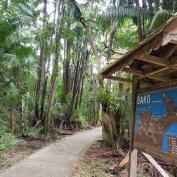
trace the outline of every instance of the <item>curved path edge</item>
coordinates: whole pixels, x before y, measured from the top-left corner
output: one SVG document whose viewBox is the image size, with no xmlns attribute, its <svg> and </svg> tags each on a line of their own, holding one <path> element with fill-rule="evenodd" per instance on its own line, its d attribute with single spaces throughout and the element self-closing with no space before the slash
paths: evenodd
<svg viewBox="0 0 177 177">
<path fill-rule="evenodd" d="M 93 129 L 80 132 L 57 141 L 56 142 L 37 151 L 26 159 L 23 160 L 19 162 L 13 166 L 7 169 L 2 173 L 1 172 L 0 177 L 69 177 L 70 175 L 71 170 L 74 164 L 75 164 L 79 161 L 81 154 L 88 146 L 90 144 L 97 138 L 101 136 L 101 128 L 93 128 Z"/>
</svg>

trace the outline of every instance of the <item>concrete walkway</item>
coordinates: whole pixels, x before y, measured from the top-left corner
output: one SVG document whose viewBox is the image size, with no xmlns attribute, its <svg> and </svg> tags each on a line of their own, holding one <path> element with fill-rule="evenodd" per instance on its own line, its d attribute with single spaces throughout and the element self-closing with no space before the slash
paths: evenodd
<svg viewBox="0 0 177 177">
<path fill-rule="evenodd" d="M 21 161 L 15 165 L 7 169 L 2 173 L 1 172 L 0 177 L 66 177 L 70 176 L 70 172 L 73 166 L 73 165 L 77 163 L 79 159 L 81 154 L 88 145 L 94 141 L 97 137 L 101 136 L 101 128 L 94 128 L 94 129 L 74 134 L 74 135 L 67 137 L 36 152 L 26 159 Z"/>
</svg>

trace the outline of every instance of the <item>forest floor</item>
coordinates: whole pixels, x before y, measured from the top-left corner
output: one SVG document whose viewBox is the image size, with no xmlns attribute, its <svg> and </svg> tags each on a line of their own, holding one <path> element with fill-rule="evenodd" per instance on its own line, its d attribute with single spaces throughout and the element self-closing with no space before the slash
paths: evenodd
<svg viewBox="0 0 177 177">
<path fill-rule="evenodd" d="M 79 161 L 81 154 L 85 151 L 89 144 L 93 142 L 97 137 L 101 136 L 101 128 L 93 128 L 93 129 L 80 132 L 75 134 L 71 136 L 66 136 L 66 137 L 51 144 L 37 151 L 25 159 L 20 161 L 11 167 L 5 170 L 1 171 L 0 176 L 1 177 L 56 177 L 67 177 L 71 175 L 71 170 L 74 165 Z M 28 149 L 25 150 L 25 146 L 23 157 L 27 156 L 33 152 L 34 152 L 34 148 L 30 150 Z M 10 154 L 9 154 L 7 159 L 11 159 L 13 161 Z M 21 149 L 19 149 L 19 152 L 21 152 Z M 42 146 L 46 144 L 41 144 Z M 15 156 L 17 158 L 18 156 L 19 155 Z M 20 157 L 21 159 L 21 154 Z"/>
<path fill-rule="evenodd" d="M 119 167 L 120 162 L 124 159 L 124 155 L 123 155 L 114 149 L 110 148 L 106 145 L 105 141 L 101 139 L 100 139 L 90 146 L 90 147 L 83 157 L 81 158 L 79 163 L 74 166 L 73 171 L 73 177 L 127 177 L 128 175 L 128 164 L 126 165 L 122 168 Z M 147 159 L 139 153 L 138 158 L 138 177 L 162 177 L 159 173 Z M 170 173 L 172 177 L 176 177 L 177 175 L 177 168 L 173 165 L 171 165 L 166 162 L 156 159 L 158 163 L 162 165 L 163 168 Z M 128 152 L 128 148 L 126 147 L 125 146 L 126 151 L 123 152 Z"/>
<path fill-rule="evenodd" d="M 91 146 L 84 156 L 81 158 L 79 163 L 74 166 L 73 171 L 74 177 L 120 177 L 127 177 L 127 168 L 121 169 L 116 169 L 114 168 L 115 164 L 119 164 L 123 158 L 116 150 L 111 148 L 107 146 L 104 140 L 100 139 L 98 141 L 94 141 L 96 142 L 92 145 Z"/>
</svg>

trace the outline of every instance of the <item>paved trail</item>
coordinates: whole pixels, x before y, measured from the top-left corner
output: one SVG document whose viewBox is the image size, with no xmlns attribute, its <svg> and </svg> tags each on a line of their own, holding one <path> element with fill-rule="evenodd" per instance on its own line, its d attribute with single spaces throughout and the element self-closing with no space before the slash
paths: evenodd
<svg viewBox="0 0 177 177">
<path fill-rule="evenodd" d="M 74 135 L 67 137 L 36 152 L 26 159 L 21 161 L 12 167 L 8 168 L 7 170 L 0 174 L 0 177 L 66 177 L 70 176 L 70 172 L 73 166 L 79 159 L 82 151 L 92 142 L 98 137 L 101 136 L 101 128 L 94 128 L 94 129 L 74 134 Z"/>
</svg>

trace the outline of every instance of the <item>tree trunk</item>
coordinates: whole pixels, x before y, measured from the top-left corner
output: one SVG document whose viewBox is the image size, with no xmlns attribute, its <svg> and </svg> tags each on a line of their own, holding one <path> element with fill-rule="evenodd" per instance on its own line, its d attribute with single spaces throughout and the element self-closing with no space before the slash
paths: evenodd
<svg viewBox="0 0 177 177">
<path fill-rule="evenodd" d="M 46 136 L 50 131 L 51 125 L 52 120 L 51 122 L 51 111 L 52 107 L 53 99 L 55 92 L 56 84 L 56 80 L 58 73 L 58 57 L 60 56 L 56 55 L 54 62 L 52 74 L 51 79 L 51 85 L 49 91 L 49 93 L 47 101 L 48 104 L 47 105 L 46 116 L 45 121 L 46 119 L 45 124 L 45 132 Z"/>
<path fill-rule="evenodd" d="M 46 73 L 47 75 L 48 76 L 45 76 L 43 87 L 41 102 L 40 116 L 43 127 L 45 124 L 45 118 L 44 113 L 45 107 L 45 103 L 47 95 L 47 90 L 48 80 L 49 76 L 48 75 L 50 75 L 50 70 L 51 58 L 51 54 L 48 54 L 47 69 Z M 57 2 L 59 1 L 55 0 L 54 7 L 54 15 L 53 24 L 56 24 L 56 18 L 57 6 Z M 54 37 L 52 36 L 50 40 L 50 43 L 53 44 Z M 54 28 L 53 30 L 53 34 L 55 34 L 56 33 L 56 29 Z"/>
<path fill-rule="evenodd" d="M 65 52 L 64 64 L 63 71 L 63 90 L 62 101 L 65 105 L 66 101 L 66 97 L 70 91 L 70 42 L 69 40 L 65 40 L 65 48 L 64 46 Z"/>
<path fill-rule="evenodd" d="M 21 119 L 21 130 L 23 134 L 26 129 L 26 124 L 25 111 L 25 95 L 21 93 L 20 97 L 21 95 L 21 102 L 20 109 L 21 117 L 20 115 Z"/>
<path fill-rule="evenodd" d="M 87 43 L 87 39 L 86 37 L 83 41 L 83 50 L 81 50 L 85 52 L 80 53 L 79 51 L 76 55 L 77 60 L 76 58 L 77 63 L 75 69 L 73 83 L 72 94 L 72 98 L 71 102 L 69 106 L 69 110 L 67 111 L 66 118 L 68 124 L 72 123 L 70 121 L 73 116 L 75 110 L 77 110 L 79 96 L 81 96 L 82 83 L 84 76 L 86 68 L 87 63 L 88 61 L 89 55 Z"/>
<path fill-rule="evenodd" d="M 45 48 L 47 45 L 46 39 L 42 39 L 41 44 L 40 54 L 40 58 L 38 72 L 38 80 L 36 86 L 36 90 L 35 107 L 35 115 L 36 119 L 43 119 L 39 116 L 43 114 L 44 113 L 40 113 L 41 108 L 39 107 L 41 107 L 40 102 L 41 97 L 43 93 L 44 83 L 46 70 L 45 65 L 46 67 L 46 55 Z M 47 21 L 46 23 L 47 7 L 47 0 L 44 0 L 43 18 L 43 29 L 45 29 L 46 25 Z"/>
<path fill-rule="evenodd" d="M 15 110 L 12 106 L 10 110 L 11 112 L 10 116 L 11 114 L 10 120 L 11 120 L 10 124 L 11 132 L 14 133 L 16 128 L 16 121 L 15 114 Z"/>
<path fill-rule="evenodd" d="M 108 49 L 108 56 L 107 60 L 110 60 L 112 51 L 113 44 L 114 38 L 116 34 L 117 30 L 118 22 L 113 22 L 111 34 L 110 32 L 110 35 Z"/>
<path fill-rule="evenodd" d="M 144 27 L 143 22 L 144 24 L 142 17 L 139 15 L 137 18 L 138 31 L 139 41 L 142 41 L 145 37 L 144 31 Z M 138 8 L 140 8 L 139 0 L 135 0 L 136 6 Z"/>
<path fill-rule="evenodd" d="M 62 3 L 61 5 L 61 0 L 58 5 L 58 17 L 56 26 L 57 30 L 56 28 L 55 46 L 55 58 L 54 58 L 52 74 L 51 79 L 51 83 L 48 96 L 47 102 L 47 106 L 45 120 L 45 133 L 46 137 L 50 132 L 52 123 L 53 122 L 51 118 L 51 113 L 53 101 L 54 96 L 56 89 L 56 82 L 58 74 L 59 67 L 58 66 L 60 51 L 59 45 L 60 43 L 60 22 L 61 12 L 63 15 L 64 9 L 63 5 Z M 60 6 L 62 5 L 62 7 Z"/>
</svg>

